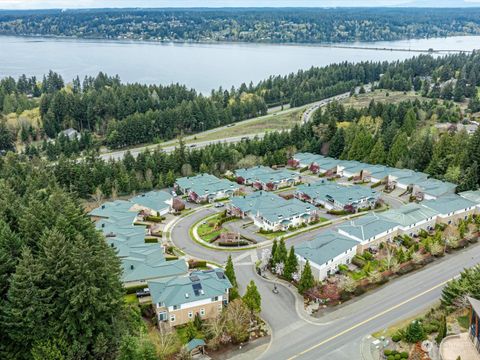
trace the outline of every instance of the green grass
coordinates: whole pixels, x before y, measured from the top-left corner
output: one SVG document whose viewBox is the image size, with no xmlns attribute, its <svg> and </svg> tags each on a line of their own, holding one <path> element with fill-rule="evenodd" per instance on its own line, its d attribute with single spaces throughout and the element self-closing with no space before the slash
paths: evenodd
<svg viewBox="0 0 480 360">
<path fill-rule="evenodd" d="M 288 232 L 284 231 L 275 231 L 277 232 L 268 233 L 264 233 L 258 232 L 258 234 L 270 240 L 271 240 L 279 236 L 282 236 L 286 234 Z"/>
<path fill-rule="evenodd" d="M 468 314 L 464 316 L 461 316 L 457 317 L 457 321 L 460 326 L 464 329 L 468 329 L 469 325 L 469 316 Z"/>
<path fill-rule="evenodd" d="M 372 99 L 379 102 L 390 104 L 395 104 L 406 101 L 410 100 L 421 99 L 429 99 L 423 98 L 412 91 L 405 94 L 399 91 L 381 90 L 376 90 L 371 93 L 360 94 L 356 96 L 351 97 L 341 102 L 346 106 L 350 106 L 358 109 L 361 108 L 368 107 Z M 386 96 L 387 92 L 389 93 L 389 96 Z"/>
<path fill-rule="evenodd" d="M 212 225 L 216 223 L 223 215 L 224 214 L 220 213 L 212 217 L 210 217 L 206 219 L 198 226 L 197 231 L 200 238 L 205 241 L 210 243 L 211 242 L 217 237 L 221 234 L 227 232 L 227 230 L 222 227 L 213 232 L 214 228 Z"/>
<path fill-rule="evenodd" d="M 125 303 L 128 304 L 138 304 L 138 299 L 136 295 L 137 294 L 128 294 L 124 296 Z"/>
</svg>

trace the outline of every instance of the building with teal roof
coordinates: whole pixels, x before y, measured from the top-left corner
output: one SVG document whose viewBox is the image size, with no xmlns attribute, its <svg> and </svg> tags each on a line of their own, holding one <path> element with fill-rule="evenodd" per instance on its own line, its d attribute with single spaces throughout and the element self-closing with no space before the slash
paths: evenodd
<svg viewBox="0 0 480 360">
<path fill-rule="evenodd" d="M 293 160 L 296 162 L 296 166 L 302 168 L 309 167 L 313 164 L 317 164 L 325 158 L 324 156 L 316 154 L 308 153 L 297 153 L 293 156 Z"/>
<path fill-rule="evenodd" d="M 148 287 L 156 310 L 157 316 L 159 322 L 166 322 L 173 326 L 177 326 L 185 324 L 193 320 L 197 313 L 203 319 L 215 318 L 220 314 L 223 308 L 228 302 L 229 289 L 233 287 L 221 268 L 207 271 L 197 271 L 185 275 L 148 281 Z"/>
<path fill-rule="evenodd" d="M 247 185 L 251 185 L 257 189 L 268 191 L 275 190 L 280 188 L 289 187 L 301 182 L 301 175 L 297 172 L 285 169 L 277 169 L 277 170 L 264 166 L 253 167 L 244 169 L 236 169 L 235 174 L 238 183 Z"/>
<path fill-rule="evenodd" d="M 388 220 L 399 224 L 399 235 L 416 236 L 422 230 L 429 231 L 434 228 L 439 212 L 436 210 L 422 204 L 410 203 L 399 208 L 389 210 L 381 214 L 380 216 Z"/>
<path fill-rule="evenodd" d="M 451 194 L 434 199 L 422 202 L 423 205 L 432 209 L 438 212 L 437 222 L 448 224 L 457 224 L 461 220 L 466 220 L 470 216 L 475 214 L 477 203 L 455 194 Z"/>
<path fill-rule="evenodd" d="M 274 231 L 286 230 L 292 227 L 296 227 L 302 224 L 311 222 L 316 219 L 317 209 L 312 205 L 304 203 L 297 199 L 293 199 L 287 200 L 273 193 L 259 191 L 248 195 L 233 197 L 230 204 L 227 204 L 227 208 L 231 214 L 244 218 L 245 217 L 251 218 L 256 226 L 262 229 Z"/>
<path fill-rule="evenodd" d="M 173 196 L 165 191 L 152 191 L 145 193 L 141 194 L 129 200 L 134 204 L 133 208 L 136 212 L 144 211 L 151 215 L 162 216 L 172 211 Z"/>
<path fill-rule="evenodd" d="M 398 232 L 399 224 L 375 213 L 373 213 L 357 218 L 353 219 L 348 222 L 338 226 L 337 229 L 339 233 L 352 239 L 360 242 L 356 250 L 361 253 L 366 249 L 370 247 L 374 248 L 379 246 L 382 242 L 392 242 Z"/>
<path fill-rule="evenodd" d="M 175 185 L 175 189 L 187 196 L 189 200 L 198 203 L 215 201 L 221 199 L 227 198 L 233 195 L 239 188 L 238 184 L 226 179 L 220 179 L 213 175 L 209 174 L 200 174 L 195 176 L 183 177 L 176 180 Z"/>
<path fill-rule="evenodd" d="M 468 191 L 460 192 L 459 194 L 460 196 L 471 201 L 475 203 L 477 208 L 477 213 L 480 213 L 480 190 L 470 190 L 472 191 Z"/>
<path fill-rule="evenodd" d="M 329 230 L 317 236 L 312 240 L 307 241 L 295 246 L 295 252 L 299 261 L 300 268 L 303 269 L 307 260 L 308 260 L 312 269 L 312 273 L 317 281 L 322 281 L 330 275 L 335 273 L 338 269 L 339 265 L 348 265 L 356 254 L 358 241 L 334 231 Z"/>
<path fill-rule="evenodd" d="M 423 199 L 429 200 L 436 199 L 442 196 L 454 194 L 456 189 L 457 185 L 449 182 L 445 182 L 437 179 L 430 178 L 423 181 L 419 181 L 413 185 L 413 190 L 412 194 Z"/>
<path fill-rule="evenodd" d="M 380 197 L 380 193 L 369 187 L 357 185 L 340 185 L 334 182 L 324 181 L 319 181 L 314 183 L 305 184 L 298 187 L 295 193 L 296 197 L 302 200 L 307 201 L 315 205 L 324 207 L 328 210 L 347 210 L 353 212 L 361 209 L 374 208 Z"/>
</svg>

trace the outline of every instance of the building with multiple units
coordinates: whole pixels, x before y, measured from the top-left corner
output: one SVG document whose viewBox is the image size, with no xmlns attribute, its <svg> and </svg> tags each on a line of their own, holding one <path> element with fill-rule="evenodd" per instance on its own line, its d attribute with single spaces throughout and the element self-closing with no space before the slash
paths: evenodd
<svg viewBox="0 0 480 360">
<path fill-rule="evenodd" d="M 188 200 L 197 203 L 210 202 L 222 199 L 228 198 L 239 190 L 239 186 L 233 182 L 226 179 L 220 179 L 213 175 L 207 174 L 200 174 L 195 176 L 183 177 L 176 180 L 175 185 L 175 189 L 188 197 Z"/>
<path fill-rule="evenodd" d="M 259 166 L 250 168 L 244 169 L 238 169 L 235 171 L 235 175 L 239 184 L 251 185 L 256 189 L 270 191 L 295 185 L 301 182 L 301 175 L 297 172 L 285 169 L 280 169 L 276 170 L 269 167 Z"/>
<path fill-rule="evenodd" d="M 117 254 L 121 261 L 123 271 L 121 277 L 123 282 L 127 287 L 145 283 L 150 279 L 174 276 L 185 274 L 189 268 L 183 259 L 168 261 L 165 257 L 163 247 L 157 243 L 145 243 L 145 237 L 150 233 L 145 225 L 135 225 L 138 216 L 146 210 L 153 211 L 164 214 L 169 205 L 163 202 L 166 198 L 165 193 L 159 195 L 152 193 L 138 196 L 128 201 L 120 200 L 106 203 L 90 212 L 90 216 L 94 219 L 96 228 L 104 234 L 107 243 L 116 250 Z M 161 203 L 157 203 L 151 199 L 159 199 Z M 138 203 L 139 198 L 142 202 Z"/>
<path fill-rule="evenodd" d="M 461 197 L 471 201 L 476 204 L 476 213 L 479 214 L 480 214 L 480 190 L 476 190 L 474 191 L 467 191 L 459 193 L 459 194 Z"/>
<path fill-rule="evenodd" d="M 398 235 L 407 235 L 411 237 L 418 235 L 421 230 L 429 231 L 434 229 L 439 213 L 438 211 L 422 204 L 410 203 L 399 208 L 389 210 L 381 214 L 381 217 L 398 224 Z"/>
<path fill-rule="evenodd" d="M 425 201 L 421 204 L 434 210 L 438 213 L 437 218 L 437 223 L 451 224 L 458 225 L 460 220 L 466 220 L 470 216 L 475 214 L 477 203 L 457 195 L 448 195 L 432 200 Z"/>
<path fill-rule="evenodd" d="M 351 212 L 355 212 L 362 209 L 374 208 L 380 198 L 380 194 L 372 188 L 358 185 L 340 185 L 334 182 L 324 181 L 320 181 L 313 183 L 305 184 L 298 187 L 295 193 L 295 197 L 299 199 L 313 204 L 317 206 L 321 206 L 329 210 L 346 210 Z"/>
<path fill-rule="evenodd" d="M 244 196 L 233 197 L 231 203 L 227 204 L 228 211 L 233 215 L 243 218 L 247 217 L 252 219 L 255 225 L 261 229 L 273 231 L 284 231 L 290 228 L 309 223 L 317 219 L 317 209 L 312 205 L 304 203 L 297 199 L 287 200 L 275 194 L 262 191 L 260 191 Z"/>
<path fill-rule="evenodd" d="M 355 181 L 378 183 L 379 182 L 384 183 L 389 189 L 398 188 L 405 190 L 421 200 L 426 199 L 428 200 L 437 198 L 444 195 L 455 193 L 456 184 L 451 183 L 429 178 L 427 174 L 407 169 L 399 169 L 381 165 L 372 165 L 356 161 L 344 160 L 340 160 L 319 155 L 307 153 L 296 153 L 289 163 L 292 167 L 307 167 L 314 173 L 325 174 L 326 177 L 337 176 L 351 178 Z"/>
<path fill-rule="evenodd" d="M 399 223 L 395 222 L 374 213 L 365 216 L 350 220 L 350 221 L 337 227 L 338 232 L 342 235 L 359 242 L 357 249 L 357 253 L 362 253 L 365 249 L 378 247 L 380 243 L 393 241 L 398 232 Z"/>
<path fill-rule="evenodd" d="M 295 247 L 295 252 L 299 262 L 300 271 L 302 271 L 308 259 L 312 270 L 312 273 L 316 280 L 321 281 L 338 270 L 339 265 L 348 265 L 357 252 L 357 246 L 359 242 L 351 238 L 334 231 L 326 231 L 312 240 L 301 243 Z"/>
<path fill-rule="evenodd" d="M 172 326 L 177 326 L 185 324 L 194 319 L 197 313 L 203 319 L 208 319 L 217 317 L 221 312 L 224 306 L 228 304 L 228 298 L 229 290 L 232 285 L 221 269 L 217 269 L 206 271 L 197 271 L 181 276 L 160 279 L 148 281 L 148 285 L 157 316 L 158 322 L 166 322 Z"/>
</svg>

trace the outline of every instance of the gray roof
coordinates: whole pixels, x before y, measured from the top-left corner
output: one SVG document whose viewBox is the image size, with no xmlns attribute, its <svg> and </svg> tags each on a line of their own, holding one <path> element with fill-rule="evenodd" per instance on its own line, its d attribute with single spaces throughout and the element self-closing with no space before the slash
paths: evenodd
<svg viewBox="0 0 480 360">
<path fill-rule="evenodd" d="M 207 271 L 197 271 L 187 275 L 148 281 L 148 286 L 154 303 L 162 303 L 166 306 L 180 305 L 195 301 L 206 299 L 225 294 L 232 286 L 222 269 L 216 269 Z"/>
<path fill-rule="evenodd" d="M 296 178 L 300 175 L 298 173 L 290 170 L 284 169 L 275 170 L 269 167 L 261 166 L 257 166 L 252 168 L 242 169 L 238 169 L 235 171 L 235 175 L 244 179 L 249 182 L 255 182 L 257 181 L 263 183 L 273 183 Z"/>
<path fill-rule="evenodd" d="M 302 193 L 317 201 L 328 201 L 331 199 L 345 205 L 354 204 L 363 200 L 364 199 L 376 199 L 381 195 L 376 191 L 369 187 L 357 185 L 340 185 L 336 183 L 320 181 L 314 183 L 298 186 L 297 191 L 298 193 Z"/>
<path fill-rule="evenodd" d="M 320 265 L 324 264 L 328 261 L 333 259 L 339 255 L 355 247 L 358 243 L 358 242 L 346 236 L 330 230 L 316 237 L 315 239 L 301 243 L 295 247 L 296 254 L 308 260 L 313 263 Z"/>
<path fill-rule="evenodd" d="M 173 196 L 165 191 L 151 191 L 137 196 L 131 199 L 130 202 L 141 206 L 149 209 L 155 211 L 161 212 L 170 208 L 172 202 Z"/>
<path fill-rule="evenodd" d="M 453 194 L 449 195 L 445 195 L 434 200 L 424 201 L 422 204 L 436 211 L 441 214 L 448 214 L 457 211 L 475 207 L 476 203 L 460 196 Z"/>
<path fill-rule="evenodd" d="M 478 300 L 472 297 L 468 296 L 467 297 L 467 298 L 470 304 L 477 315 L 478 316 L 480 316 L 480 300 Z"/>
<path fill-rule="evenodd" d="M 186 345 L 187 350 L 191 352 L 193 350 L 197 348 L 197 347 L 204 346 L 206 345 L 204 340 L 202 339 L 195 338 L 188 342 Z"/>
<path fill-rule="evenodd" d="M 413 225 L 424 220 L 427 220 L 439 214 L 438 211 L 421 204 L 410 203 L 397 209 L 392 209 L 385 212 L 380 215 L 382 217 L 390 221 L 395 222 L 404 227 Z"/>
<path fill-rule="evenodd" d="M 199 196 L 203 196 L 211 194 L 215 194 L 219 192 L 233 192 L 239 188 L 238 184 L 235 183 L 226 179 L 220 179 L 213 175 L 209 174 L 199 174 L 199 175 L 188 177 L 183 177 L 176 180 L 176 184 L 181 188 L 187 191 L 195 192 Z"/>
<path fill-rule="evenodd" d="M 232 197 L 231 204 L 245 213 L 250 213 L 256 216 L 257 214 L 267 220 L 275 223 L 293 217 L 309 213 L 316 208 L 312 205 L 306 204 L 297 199 L 293 199 L 287 200 L 271 192 L 260 191 L 244 196 Z"/>
<path fill-rule="evenodd" d="M 365 241 L 374 237 L 389 230 L 395 229 L 398 225 L 396 222 L 383 218 L 376 214 L 373 213 L 368 215 L 357 218 L 352 220 L 348 223 L 338 226 L 338 229 L 343 231 L 349 235 L 361 241 Z"/>
<path fill-rule="evenodd" d="M 310 165 L 314 163 L 317 163 L 325 158 L 324 156 L 316 154 L 308 153 L 298 153 L 293 156 L 293 160 L 294 159 L 300 162 L 300 163 Z"/>
</svg>

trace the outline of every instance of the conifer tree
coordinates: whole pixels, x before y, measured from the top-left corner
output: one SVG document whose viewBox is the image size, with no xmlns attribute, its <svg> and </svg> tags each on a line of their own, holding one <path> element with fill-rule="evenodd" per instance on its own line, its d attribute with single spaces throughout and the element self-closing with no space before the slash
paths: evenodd
<svg viewBox="0 0 480 360">
<path fill-rule="evenodd" d="M 303 294 L 314 286 L 315 282 L 311 269 L 309 261 L 307 260 L 302 272 L 300 280 L 298 286 L 298 291 L 302 294 Z"/>
<path fill-rule="evenodd" d="M 294 248 L 295 247 L 291 246 L 287 260 L 285 264 L 284 272 L 283 275 L 286 279 L 290 280 L 292 279 L 292 275 L 297 271 L 298 265 L 298 260 L 295 254 Z"/>
<path fill-rule="evenodd" d="M 227 263 L 225 267 L 225 274 L 226 276 L 229 280 L 232 285 L 232 287 L 237 288 L 238 286 L 232 259 L 232 258 L 230 254 L 227 260 Z"/>
<path fill-rule="evenodd" d="M 249 308 L 252 313 L 259 313 L 261 310 L 261 296 L 256 286 L 255 281 L 251 280 L 247 287 L 245 295 L 243 297 L 243 301 L 248 308 Z"/>
</svg>

